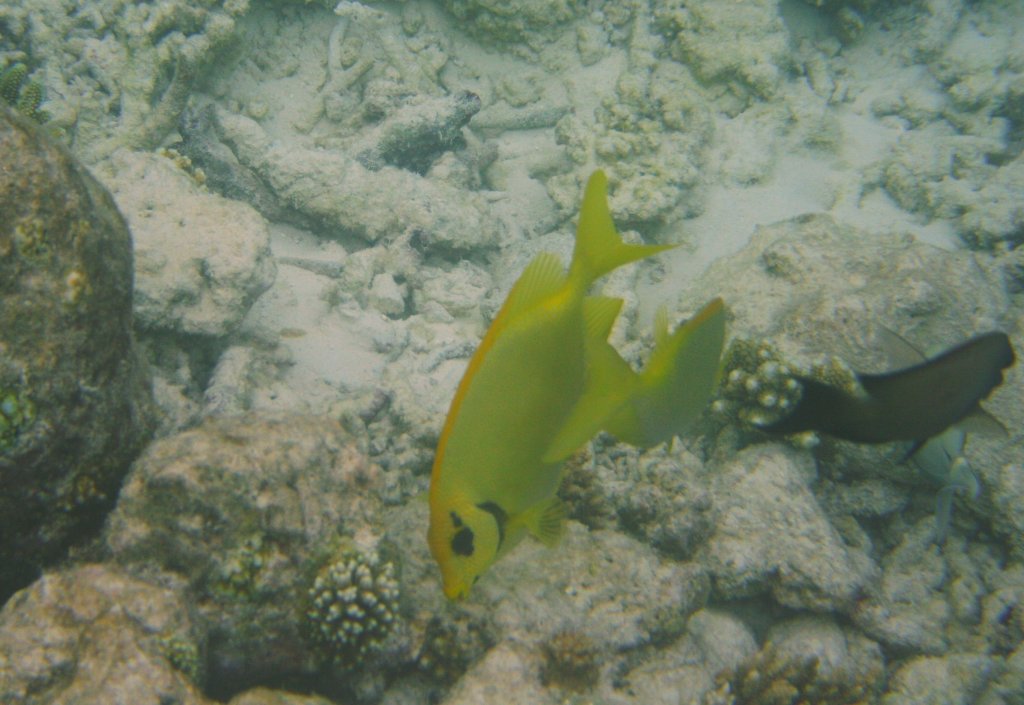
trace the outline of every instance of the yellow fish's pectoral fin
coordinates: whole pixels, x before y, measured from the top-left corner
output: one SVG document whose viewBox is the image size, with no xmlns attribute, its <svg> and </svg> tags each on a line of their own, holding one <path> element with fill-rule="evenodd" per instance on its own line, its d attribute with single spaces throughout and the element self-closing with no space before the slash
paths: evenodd
<svg viewBox="0 0 1024 705">
<path fill-rule="evenodd" d="M 621 440 L 643 448 L 669 440 L 675 435 L 683 433 L 705 408 L 718 381 L 725 335 L 725 309 L 721 298 L 715 298 L 700 311 L 669 335 L 667 328 L 667 317 L 661 313 L 656 322 L 656 345 L 646 366 L 640 374 L 637 392 L 611 417 L 605 429 Z"/>
<path fill-rule="evenodd" d="M 547 547 L 552 548 L 558 544 L 564 531 L 564 522 L 567 515 L 567 509 L 564 503 L 556 496 L 548 500 L 540 503 L 525 511 L 518 519 L 525 527 L 529 533 Z"/>
</svg>

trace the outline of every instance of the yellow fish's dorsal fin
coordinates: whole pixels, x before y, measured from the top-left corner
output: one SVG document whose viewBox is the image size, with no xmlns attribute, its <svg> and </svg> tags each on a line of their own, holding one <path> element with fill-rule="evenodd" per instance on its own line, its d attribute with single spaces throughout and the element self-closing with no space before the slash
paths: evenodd
<svg viewBox="0 0 1024 705">
<path fill-rule="evenodd" d="M 718 381 L 725 334 L 725 308 L 721 299 L 717 297 L 670 335 L 661 336 L 646 366 L 640 374 L 636 392 L 610 420 L 605 429 L 621 440 L 640 447 L 647 447 L 669 440 L 675 435 L 683 433 L 705 408 Z"/>
<path fill-rule="evenodd" d="M 608 338 L 624 302 L 621 298 L 598 296 L 591 296 L 584 299 L 585 340 L 590 341 L 604 341 Z"/>
<path fill-rule="evenodd" d="M 513 286 L 499 315 L 505 322 L 527 310 L 546 298 L 554 294 L 565 282 L 565 272 L 563 264 L 555 254 L 543 252 L 536 255 L 523 272 Z"/>
<path fill-rule="evenodd" d="M 565 505 L 557 496 L 538 504 L 526 510 L 519 519 L 531 535 L 549 548 L 555 547 L 561 539 L 564 527 L 564 521 L 567 515 L 567 510 Z"/>
<path fill-rule="evenodd" d="M 607 178 L 602 170 L 597 170 L 591 175 L 586 187 L 581 208 L 569 278 L 585 288 L 603 275 L 623 265 L 674 247 L 674 245 L 633 245 L 624 243 L 613 223 L 607 200 Z"/>
</svg>

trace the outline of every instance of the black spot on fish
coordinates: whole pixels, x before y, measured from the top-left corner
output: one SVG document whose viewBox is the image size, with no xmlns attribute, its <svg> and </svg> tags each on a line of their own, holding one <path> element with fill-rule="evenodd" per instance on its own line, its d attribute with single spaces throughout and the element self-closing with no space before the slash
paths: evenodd
<svg viewBox="0 0 1024 705">
<path fill-rule="evenodd" d="M 474 551 L 474 535 L 472 531 L 469 527 L 463 526 L 457 531 L 452 539 L 451 544 L 452 551 L 457 555 L 469 557 L 473 555 Z"/>
<path fill-rule="evenodd" d="M 505 529 L 507 522 L 508 515 L 499 505 L 493 502 L 485 502 L 477 505 L 481 509 L 491 514 L 496 522 L 499 534 L 498 547 L 502 546 L 505 536 Z"/>
<path fill-rule="evenodd" d="M 460 528 L 464 525 L 459 515 L 454 511 L 450 512 L 451 519 L 453 524 L 456 529 Z"/>
</svg>

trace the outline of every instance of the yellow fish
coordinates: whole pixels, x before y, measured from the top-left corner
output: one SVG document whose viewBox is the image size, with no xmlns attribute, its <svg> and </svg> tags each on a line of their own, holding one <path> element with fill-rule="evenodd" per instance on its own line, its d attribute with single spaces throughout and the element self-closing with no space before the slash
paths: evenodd
<svg viewBox="0 0 1024 705">
<path fill-rule="evenodd" d="M 672 247 L 625 244 L 614 227 L 607 203 L 607 179 L 601 170 L 592 174 L 585 191 L 571 264 L 567 273 L 555 254 L 539 253 L 517 280 L 471 360 L 455 394 L 437 448 L 431 476 L 429 546 L 440 567 L 445 595 L 452 599 L 464 598 L 479 576 L 528 532 L 550 546 L 558 540 L 564 511 L 556 496 L 563 461 L 598 431 L 607 430 L 626 442 L 647 446 L 670 439 L 699 414 L 716 383 L 724 335 L 724 309 L 720 298 L 711 302 L 700 313 L 669 336 L 665 314 L 658 316 L 655 350 L 643 372 L 635 373 L 606 340 L 622 304 L 622 299 L 586 296 L 596 279 L 625 264 L 647 257 Z"/>
</svg>

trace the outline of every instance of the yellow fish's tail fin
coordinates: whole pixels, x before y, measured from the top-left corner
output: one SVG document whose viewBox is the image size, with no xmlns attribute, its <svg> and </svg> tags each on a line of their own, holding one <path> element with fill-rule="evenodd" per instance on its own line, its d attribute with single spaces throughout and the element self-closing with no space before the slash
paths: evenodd
<svg viewBox="0 0 1024 705">
<path fill-rule="evenodd" d="M 612 415 L 605 428 L 620 440 L 642 447 L 655 445 L 685 431 L 706 406 L 718 382 L 721 356 L 725 337 L 725 309 L 721 298 L 716 298 L 706 305 L 701 311 L 669 335 L 666 316 L 662 311 L 656 321 L 656 345 L 646 366 L 639 376 L 639 382 L 631 398 Z"/>
<path fill-rule="evenodd" d="M 528 532 L 547 547 L 552 548 L 556 546 L 560 540 L 564 529 L 564 521 L 567 515 L 566 505 L 556 496 L 549 500 L 542 502 L 527 510 L 521 515 L 520 520 L 525 526 Z"/>
<path fill-rule="evenodd" d="M 636 261 L 674 247 L 674 245 L 632 245 L 624 242 L 615 227 L 607 202 L 607 178 L 603 171 L 597 170 L 590 177 L 586 187 L 581 208 L 569 278 L 587 288 L 593 281 L 617 268 L 630 262 Z"/>
</svg>

